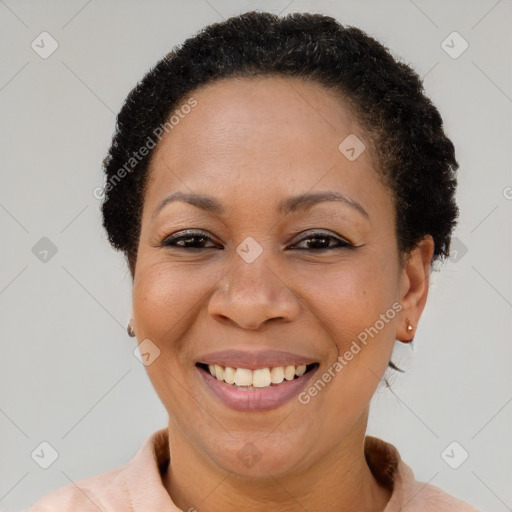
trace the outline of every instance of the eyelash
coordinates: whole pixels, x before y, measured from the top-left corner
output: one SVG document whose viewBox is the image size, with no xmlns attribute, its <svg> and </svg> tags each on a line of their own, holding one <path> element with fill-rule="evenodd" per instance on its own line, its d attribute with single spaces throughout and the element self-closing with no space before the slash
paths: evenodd
<svg viewBox="0 0 512 512">
<path fill-rule="evenodd" d="M 212 238 L 205 232 L 198 230 L 185 230 L 166 238 L 161 244 L 162 247 L 172 247 L 187 250 L 194 250 L 211 249 L 215 247 L 186 247 L 177 245 L 176 242 L 188 239 L 195 239 L 202 238 L 207 240 L 205 241 L 212 241 Z M 334 240 L 339 244 L 333 247 L 326 247 L 318 249 L 296 249 L 299 250 L 312 250 L 316 252 L 347 248 L 354 248 L 355 246 L 342 239 L 323 232 L 308 232 L 308 235 L 299 240 L 296 244 L 309 240 L 320 239 L 329 239 Z M 179 236 L 179 233 L 186 233 Z"/>
</svg>

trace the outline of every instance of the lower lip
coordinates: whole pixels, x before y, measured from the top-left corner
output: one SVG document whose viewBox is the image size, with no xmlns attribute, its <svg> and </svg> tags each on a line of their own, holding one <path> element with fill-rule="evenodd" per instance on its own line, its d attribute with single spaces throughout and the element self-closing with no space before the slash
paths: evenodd
<svg viewBox="0 0 512 512">
<path fill-rule="evenodd" d="M 200 374 L 203 380 L 209 388 L 220 400 L 224 404 L 232 409 L 245 412 L 252 411 L 265 411 L 275 409 L 297 396 L 303 387 L 305 387 L 312 376 L 317 370 L 318 366 L 296 379 L 289 381 L 283 381 L 281 384 L 260 389 L 252 390 L 245 390 L 234 388 L 227 384 L 217 379 L 203 369 L 196 367 Z"/>
</svg>

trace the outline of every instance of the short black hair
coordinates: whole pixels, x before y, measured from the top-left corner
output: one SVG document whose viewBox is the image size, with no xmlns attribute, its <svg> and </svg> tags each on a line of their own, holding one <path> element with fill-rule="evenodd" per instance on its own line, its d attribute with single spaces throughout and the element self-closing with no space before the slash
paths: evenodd
<svg viewBox="0 0 512 512">
<path fill-rule="evenodd" d="M 114 248 L 124 252 L 133 279 L 135 268 L 149 164 L 153 150 L 139 151 L 154 138 L 155 130 L 168 122 L 175 108 L 196 89 L 224 78 L 267 76 L 295 77 L 318 83 L 340 94 L 347 99 L 363 129 L 375 160 L 377 172 L 393 192 L 399 255 L 406 255 L 425 235 L 430 234 L 435 242 L 433 260 L 448 256 L 451 236 L 458 214 L 455 196 L 457 163 L 452 142 L 445 136 L 441 115 L 424 92 L 421 79 L 411 67 L 395 59 L 387 48 L 358 28 L 345 26 L 330 16 L 308 13 L 292 13 L 283 17 L 267 12 L 251 11 L 208 26 L 174 48 L 154 66 L 130 92 L 117 117 L 116 129 L 107 155 L 103 161 L 106 183 L 102 205 L 103 225 Z"/>
</svg>

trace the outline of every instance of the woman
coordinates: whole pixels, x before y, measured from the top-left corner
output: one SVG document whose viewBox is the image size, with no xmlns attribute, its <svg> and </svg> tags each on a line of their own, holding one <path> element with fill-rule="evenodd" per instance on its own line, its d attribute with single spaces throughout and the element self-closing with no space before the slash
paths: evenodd
<svg viewBox="0 0 512 512">
<path fill-rule="evenodd" d="M 267 13 L 250 12 L 207 27 L 161 60 L 129 95 L 118 117 L 116 133 L 104 165 L 106 184 L 102 209 L 105 228 L 113 247 L 124 252 L 133 280 L 133 316 L 127 331 L 138 340 L 141 360 L 156 391 L 169 414 L 168 426 L 152 434 L 127 464 L 48 493 L 30 511 L 234 511 L 239 509 L 269 511 L 476 511 L 473 507 L 431 485 L 418 482 L 393 445 L 366 434 L 370 400 L 390 362 L 394 341 L 411 342 L 427 299 L 430 267 L 447 255 L 458 210 L 454 200 L 457 164 L 452 143 L 444 134 L 441 116 L 423 92 L 419 76 L 359 29 L 343 27 L 332 18 L 316 14 L 292 14 L 283 18 Z"/>
</svg>

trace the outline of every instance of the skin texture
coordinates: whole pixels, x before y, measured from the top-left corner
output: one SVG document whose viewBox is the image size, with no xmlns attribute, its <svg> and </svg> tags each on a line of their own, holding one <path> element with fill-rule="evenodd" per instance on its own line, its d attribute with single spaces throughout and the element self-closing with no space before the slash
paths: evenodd
<svg viewBox="0 0 512 512">
<path fill-rule="evenodd" d="M 406 322 L 416 327 L 426 301 L 433 240 L 427 235 L 401 267 L 397 246 L 393 197 L 377 175 L 369 147 L 354 161 L 349 161 L 337 148 L 350 133 L 366 139 L 346 103 L 318 84 L 290 78 L 269 77 L 223 80 L 194 91 L 198 105 L 161 140 L 153 155 L 144 205 L 133 290 L 133 326 L 139 342 L 149 338 L 162 352 L 147 368 L 149 378 L 169 414 L 171 466 L 163 481 L 173 501 L 183 510 L 194 507 L 201 512 L 255 510 L 383 511 L 391 493 L 378 484 L 366 463 L 363 448 L 370 401 L 388 364 L 395 340 L 411 341 Z M 221 349 L 279 349 L 306 355 L 319 362 L 318 377 L 348 350 L 357 335 L 374 324 L 395 303 L 401 303 L 402 309 L 307 406 L 294 399 L 271 411 L 242 413 L 230 409 L 217 400 L 203 383 L 195 364 L 201 355 Z M 369 216 L 342 202 L 329 201 L 283 216 L 277 212 L 278 203 L 289 196 L 318 191 L 337 191 L 360 203 Z M 151 218 L 160 200 L 177 191 L 213 196 L 226 208 L 223 215 L 209 213 L 182 201 L 172 202 Z M 192 239 L 197 249 L 160 246 L 171 234 L 187 229 L 203 230 L 212 240 Z M 253 237 L 264 250 L 256 260 L 248 264 L 235 250 L 246 237 Z M 261 453 L 260 461 L 248 468 L 236 455 L 250 441 Z M 356 246 L 322 250 L 316 247 L 337 246 L 336 238 Z M 306 229 L 319 232 L 313 240 Z"/>
</svg>

